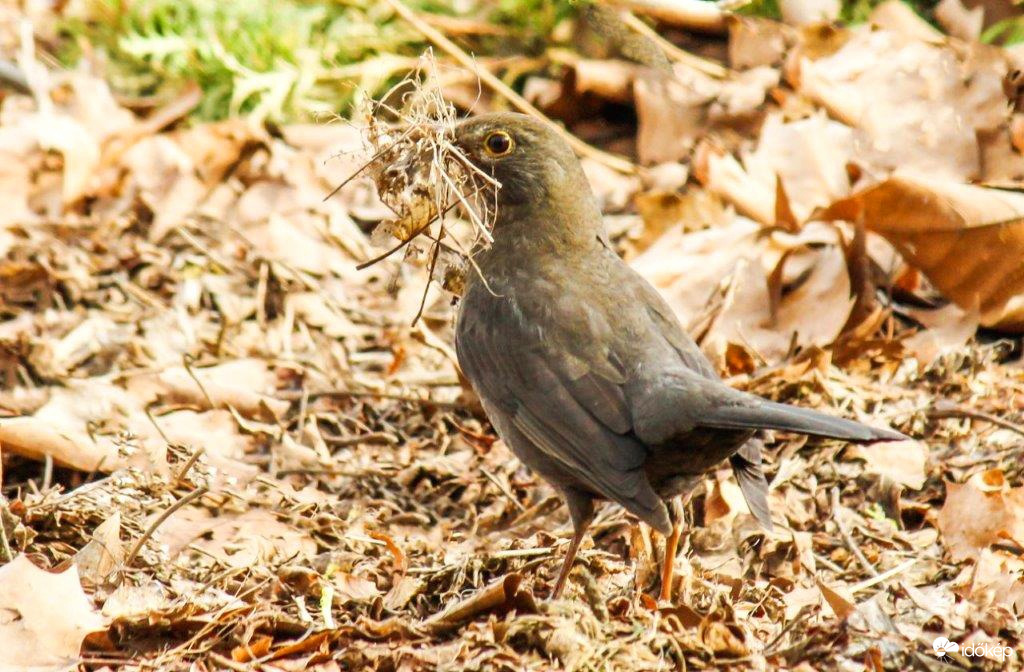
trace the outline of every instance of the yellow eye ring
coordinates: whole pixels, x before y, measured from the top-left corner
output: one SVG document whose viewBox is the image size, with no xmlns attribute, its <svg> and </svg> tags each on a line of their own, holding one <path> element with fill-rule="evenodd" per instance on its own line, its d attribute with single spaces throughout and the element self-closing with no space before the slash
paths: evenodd
<svg viewBox="0 0 1024 672">
<path fill-rule="evenodd" d="M 515 147 L 513 139 L 507 132 L 501 131 L 494 131 L 487 135 L 483 143 L 485 151 L 492 157 L 498 157 L 508 155 L 513 151 Z"/>
</svg>

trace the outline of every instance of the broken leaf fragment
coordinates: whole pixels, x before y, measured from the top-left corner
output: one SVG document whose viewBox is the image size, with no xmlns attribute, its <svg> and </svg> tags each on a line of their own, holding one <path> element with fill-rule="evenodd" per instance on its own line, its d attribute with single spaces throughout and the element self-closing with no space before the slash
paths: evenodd
<svg viewBox="0 0 1024 672">
<path fill-rule="evenodd" d="M 88 634 L 105 628 L 104 620 L 95 609 L 83 591 L 79 581 L 79 574 L 75 565 L 62 573 L 53 573 L 37 567 L 24 555 L 20 555 L 15 560 L 0 568 L 0 670 L 34 670 L 39 672 L 65 669 L 78 659 L 83 640 Z"/>
</svg>

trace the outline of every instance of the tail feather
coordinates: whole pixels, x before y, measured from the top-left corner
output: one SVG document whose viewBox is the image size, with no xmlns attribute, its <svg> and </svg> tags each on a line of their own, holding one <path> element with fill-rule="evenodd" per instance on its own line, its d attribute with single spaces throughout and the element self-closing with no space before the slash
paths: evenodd
<svg viewBox="0 0 1024 672">
<path fill-rule="evenodd" d="M 773 527 L 768 499 L 768 484 L 761 465 L 761 442 L 759 438 L 752 438 L 734 455 L 730 459 L 736 479 L 744 498 L 751 513 L 764 529 L 771 531 Z"/>
<path fill-rule="evenodd" d="M 858 442 L 894 441 L 908 439 L 905 435 L 894 430 L 871 427 L 858 422 L 832 416 L 813 410 L 758 399 L 755 403 L 718 406 L 700 420 L 700 425 L 723 429 L 771 429 Z"/>
</svg>

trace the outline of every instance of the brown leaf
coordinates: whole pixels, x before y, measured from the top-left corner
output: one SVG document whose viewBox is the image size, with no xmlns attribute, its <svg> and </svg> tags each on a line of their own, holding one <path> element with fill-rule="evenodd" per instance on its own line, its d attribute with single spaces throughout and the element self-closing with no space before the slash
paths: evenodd
<svg viewBox="0 0 1024 672">
<path fill-rule="evenodd" d="M 38 568 L 25 555 L 21 555 L 0 569 L 0 613 L 5 615 L 0 621 L 0 669 L 15 670 L 62 670 L 74 665 L 79 657 L 83 639 L 90 633 L 104 628 L 104 622 L 82 590 L 77 569 L 73 566 L 63 573 L 52 573 Z"/>
<path fill-rule="evenodd" d="M 846 593 L 845 589 L 838 587 L 833 588 L 818 580 L 817 583 L 819 590 L 829 606 L 838 618 L 845 619 L 855 612 L 857 608 L 853 598 Z"/>
<path fill-rule="evenodd" d="M 441 612 L 427 619 L 421 624 L 429 630 L 442 632 L 458 626 L 480 614 L 503 607 L 511 607 L 514 601 L 522 578 L 519 574 L 510 574 L 496 580 L 469 596 L 449 606 Z"/>
<path fill-rule="evenodd" d="M 946 484 L 946 498 L 937 520 L 945 544 L 954 560 L 976 558 L 992 545 L 1002 540 L 1010 539 L 1019 544 L 1024 540 L 1024 487 L 1010 488 L 1002 472 L 996 469 L 974 475 L 968 482 L 961 484 L 950 482 Z"/>
<path fill-rule="evenodd" d="M 699 629 L 699 635 L 704 645 L 716 655 L 731 657 L 742 657 L 748 654 L 749 650 L 744 641 L 742 632 L 738 627 L 718 621 L 705 618 L 701 623 Z"/>
<path fill-rule="evenodd" d="M 1020 261 L 1024 256 L 1024 194 L 963 184 L 918 175 L 900 174 L 830 206 L 822 217 L 855 220 L 859 217 L 869 229 L 882 235 L 894 245 L 909 263 L 921 270 L 936 287 L 965 310 L 980 310 L 982 325 L 1020 331 L 1024 328 L 1024 275 Z"/>
<path fill-rule="evenodd" d="M 274 639 L 270 636 L 260 636 L 249 641 L 248 643 L 234 647 L 231 652 L 232 660 L 243 663 L 264 657 L 269 651 Z"/>
</svg>

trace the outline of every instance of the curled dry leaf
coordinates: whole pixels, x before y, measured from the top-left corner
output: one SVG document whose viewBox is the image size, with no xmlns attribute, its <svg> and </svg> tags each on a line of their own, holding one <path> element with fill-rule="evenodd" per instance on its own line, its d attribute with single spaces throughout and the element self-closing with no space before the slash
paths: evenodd
<svg viewBox="0 0 1024 672">
<path fill-rule="evenodd" d="M 25 555 L 21 555 L 0 568 L 0 643 L 0 671 L 31 670 L 42 672 L 62 670 L 74 665 L 79 656 L 83 640 L 88 634 L 105 628 L 104 619 L 98 614 L 84 593 L 80 584 L 78 571 L 75 566 L 61 573 L 52 573 L 37 567 Z"/>
<path fill-rule="evenodd" d="M 1019 262 L 1024 256 L 1024 194 L 970 185 L 907 173 L 900 173 L 885 181 L 833 204 L 821 215 L 826 218 L 862 221 L 867 228 L 880 234 L 893 244 L 909 263 L 923 272 L 936 287 L 966 311 L 978 310 L 982 325 L 1018 331 L 1024 330 L 1024 266 Z"/>
<path fill-rule="evenodd" d="M 955 560 L 975 559 L 994 544 L 1008 539 L 1019 545 L 1024 541 L 1024 487 L 1010 488 L 1002 471 L 996 469 L 977 474 L 964 484 L 950 482 L 946 484 L 946 498 L 938 517 L 938 526 L 951 557 Z"/>
<path fill-rule="evenodd" d="M 963 588 L 966 597 L 979 606 L 1002 605 L 1015 614 L 1024 614 L 1024 558 L 999 550 L 984 549 L 978 556 L 969 580 Z"/>
<path fill-rule="evenodd" d="M 427 619 L 422 625 L 429 630 L 436 631 L 445 631 L 456 627 L 480 614 L 502 607 L 511 607 L 516 597 L 522 579 L 520 575 L 512 573 L 507 575 L 480 589 L 471 595 L 451 605 L 441 612 Z"/>
</svg>

